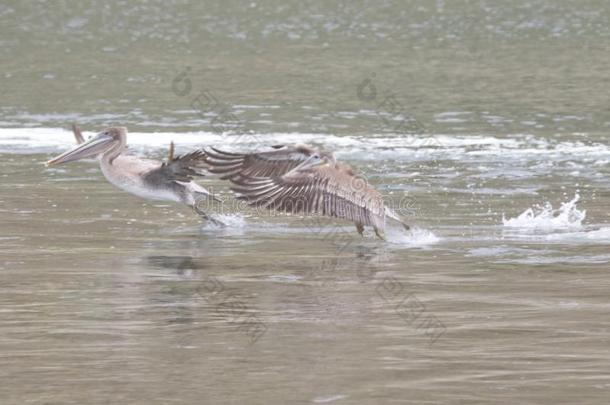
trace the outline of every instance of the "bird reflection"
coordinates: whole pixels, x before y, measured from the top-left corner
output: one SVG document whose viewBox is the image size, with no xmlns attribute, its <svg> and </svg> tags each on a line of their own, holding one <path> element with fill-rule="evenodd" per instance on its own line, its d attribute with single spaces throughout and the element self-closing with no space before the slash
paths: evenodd
<svg viewBox="0 0 610 405">
<path fill-rule="evenodd" d="M 192 256 L 176 256 L 154 255 L 146 258 L 149 265 L 152 267 L 175 270 L 177 275 L 183 276 L 186 275 L 191 275 L 192 270 L 200 270 L 208 267 L 201 262 L 197 262 Z"/>
</svg>

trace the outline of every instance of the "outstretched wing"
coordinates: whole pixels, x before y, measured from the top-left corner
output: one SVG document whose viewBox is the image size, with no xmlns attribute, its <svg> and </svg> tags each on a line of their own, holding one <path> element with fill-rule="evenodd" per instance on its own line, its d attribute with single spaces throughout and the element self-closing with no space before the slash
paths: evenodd
<svg viewBox="0 0 610 405">
<path fill-rule="evenodd" d="M 170 159 L 164 163 L 159 167 L 149 171 L 143 176 L 145 181 L 152 183 L 159 184 L 171 181 L 188 182 L 192 181 L 195 176 L 203 176 L 206 166 L 204 159 L 205 153 L 201 149 L 173 158 L 173 147 L 170 147 Z"/>
<path fill-rule="evenodd" d="M 206 155 L 204 160 L 208 165 L 208 169 L 211 173 L 220 174 L 220 179 L 228 179 L 233 182 L 238 179 L 245 177 L 267 177 L 284 175 L 305 161 L 315 150 L 304 145 L 292 146 L 277 145 L 273 147 L 275 150 L 263 152 L 249 153 L 233 153 L 227 152 L 214 148 L 205 151 Z"/>
<path fill-rule="evenodd" d="M 250 206 L 263 207 L 280 211 L 295 213 L 314 213 L 326 216 L 346 219 L 359 224 L 372 226 L 383 231 L 385 224 L 384 202 L 381 195 L 363 179 L 355 176 L 347 165 L 335 165 L 328 164 L 305 170 L 294 170 L 282 176 L 275 176 L 267 178 L 244 177 L 235 180 L 233 190 L 239 194 L 239 198 L 247 201 Z"/>
</svg>

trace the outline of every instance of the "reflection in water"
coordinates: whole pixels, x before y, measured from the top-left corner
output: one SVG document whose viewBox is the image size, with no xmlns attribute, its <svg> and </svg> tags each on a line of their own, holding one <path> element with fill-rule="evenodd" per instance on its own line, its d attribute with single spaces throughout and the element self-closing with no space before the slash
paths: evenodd
<svg viewBox="0 0 610 405">
<path fill-rule="evenodd" d="M 351 313 L 355 311 L 365 318 L 370 313 L 369 300 L 361 301 L 357 298 L 344 294 L 344 287 L 354 284 L 362 285 L 358 289 L 372 296 L 375 288 L 375 274 L 382 269 L 393 256 L 383 244 L 372 246 L 360 244 L 356 238 L 350 245 L 328 243 L 328 252 L 320 258 L 309 258 L 296 264 L 292 259 L 283 259 L 273 262 L 273 266 L 269 267 L 270 277 L 277 286 L 279 279 L 291 284 L 296 279 L 300 294 L 287 294 L 282 288 L 263 291 L 264 297 L 257 293 L 259 280 L 247 273 L 255 270 L 245 262 L 240 262 L 238 268 L 246 272 L 233 276 L 226 273 L 227 263 L 224 276 L 213 272 L 216 267 L 211 259 L 182 255 L 171 256 L 163 255 L 150 255 L 143 258 L 148 267 L 170 270 L 171 274 L 162 277 L 151 276 L 151 284 L 158 286 L 151 297 L 151 308 L 166 307 L 164 320 L 169 324 L 187 324 L 203 333 L 208 333 L 220 322 L 247 338 L 244 344 L 253 344 L 266 334 L 271 324 L 289 319 L 297 319 L 301 322 L 309 319 L 335 323 L 334 317 L 345 311 Z M 274 301 L 275 309 L 269 313 L 260 310 L 261 302 Z M 291 272 L 297 279 L 277 278 Z M 183 241 L 179 243 L 188 249 L 192 248 L 192 242 Z M 162 250 L 162 244 L 158 244 L 157 249 Z M 312 243 L 317 244 L 321 242 L 314 239 Z"/>
<path fill-rule="evenodd" d="M 196 329 L 204 330 L 208 329 L 211 323 L 219 321 L 224 322 L 234 327 L 236 331 L 246 336 L 250 344 L 254 343 L 265 334 L 268 328 L 250 302 L 252 297 L 245 291 L 229 286 L 227 282 L 216 276 L 200 270 L 209 267 L 190 256 L 155 256 L 146 256 L 146 259 L 151 266 L 175 270 L 178 279 L 156 281 L 161 284 L 156 296 L 151 300 L 153 305 L 161 303 L 171 307 L 171 317 L 167 319 L 167 323 L 190 324 Z"/>
<path fill-rule="evenodd" d="M 155 255 L 153 256 L 147 256 L 145 261 L 152 267 L 176 270 L 178 275 L 185 275 L 186 270 L 200 270 L 207 267 L 200 261 L 196 262 L 192 256 L 169 256 Z"/>
<path fill-rule="evenodd" d="M 608 403 L 608 334 L 608 202 L 610 147 L 607 134 L 609 8 L 602 3 L 547 0 L 502 2 L 413 0 L 409 2 L 378 1 L 338 2 L 172 2 L 171 14 L 154 2 L 108 2 L 0 2 L 0 55 L 3 102 L 0 110 L 0 403 L 5 404 L 37 403 L 351 404 L 446 403 Z M 222 230 L 198 223 L 186 207 L 145 202 L 113 189 L 89 162 L 53 170 L 40 164 L 73 143 L 72 135 L 63 129 L 75 120 L 91 131 L 115 124 L 130 127 L 130 147 L 147 156 L 164 155 L 171 139 L 184 150 L 204 146 L 261 147 L 239 135 L 215 132 L 214 124 L 230 115 L 267 145 L 304 142 L 336 150 L 395 203 L 408 196 L 410 220 L 424 231 L 386 243 L 356 236 L 353 226 L 325 224 L 309 229 L 304 218 L 234 216 L 225 220 L 232 226 Z M 563 219 L 519 214 L 538 203 L 567 201 L 580 189 L 579 216 L 568 215 L 565 222 L 579 227 L 524 231 Z M 192 87 L 172 92 L 171 79 L 188 67 Z M 207 175 L 201 183 L 227 197 L 226 185 Z M 359 87 L 367 77 L 377 94 Z M 502 227 L 502 213 L 508 217 L 516 228 Z M 407 124 L 400 134 L 395 122 Z"/>
<path fill-rule="evenodd" d="M 184 282 L 197 276 L 193 271 L 202 269 L 206 266 L 197 263 L 192 256 L 167 256 L 156 255 L 145 257 L 145 261 L 151 268 L 171 269 L 178 276 L 177 280 L 173 279 L 157 278 L 154 282 L 159 285 L 159 288 L 151 299 L 151 307 L 166 306 L 169 308 L 166 320 L 167 324 L 193 324 L 196 320 L 196 316 L 193 307 L 197 305 L 197 300 L 190 288 L 184 286 Z"/>
</svg>

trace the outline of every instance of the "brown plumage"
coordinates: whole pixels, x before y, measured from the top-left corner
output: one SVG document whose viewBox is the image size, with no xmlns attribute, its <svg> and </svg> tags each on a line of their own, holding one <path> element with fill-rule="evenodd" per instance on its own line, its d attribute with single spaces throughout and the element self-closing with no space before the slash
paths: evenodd
<svg viewBox="0 0 610 405">
<path fill-rule="evenodd" d="M 282 145 L 275 145 L 271 151 L 252 153 L 232 153 L 213 148 L 206 150 L 206 162 L 210 165 L 209 172 L 219 174 L 221 179 L 227 179 L 232 181 L 241 177 L 269 177 L 279 175 L 283 175 L 303 163 L 312 155 L 317 154 L 321 156 L 325 156 L 334 161 L 334 157 L 330 153 L 314 149 L 305 145 L 286 146 Z"/>
<path fill-rule="evenodd" d="M 174 143 L 172 140 L 170 143 L 170 146 L 168 154 L 168 162 L 172 162 L 174 159 Z"/>
<path fill-rule="evenodd" d="M 77 144 L 81 144 L 85 142 L 84 138 L 80 129 L 74 122 L 72 125 L 72 127 L 73 133 Z"/>
<path fill-rule="evenodd" d="M 204 161 L 205 157 L 205 152 L 198 150 L 175 157 L 175 146 L 172 140 L 169 148 L 167 161 L 162 163 L 160 167 L 154 170 L 149 171 L 144 177 L 153 182 L 157 180 L 188 182 L 193 181 L 195 177 L 204 176 L 204 171 L 207 167 Z M 77 144 L 81 144 L 85 141 L 80 127 L 73 123 L 72 126 L 73 133 Z"/>
<path fill-rule="evenodd" d="M 207 190 L 193 181 L 195 177 L 204 175 L 207 165 L 203 160 L 205 153 L 201 150 L 196 150 L 190 153 L 174 156 L 174 142 L 170 143 L 167 161 L 163 162 L 158 162 L 140 158 L 128 152 L 126 143 L 127 129 L 123 127 L 109 127 L 86 142 L 78 125 L 73 124 L 72 129 L 78 146 L 47 162 L 47 165 L 59 164 L 89 158 L 96 158 L 100 164 L 103 173 L 109 182 L 122 189 L 140 197 L 147 199 L 180 202 L 188 205 L 202 217 L 218 224 L 223 224 L 209 215 L 201 208 L 200 203 L 206 199 L 219 200 Z"/>
<path fill-rule="evenodd" d="M 233 183 L 232 190 L 238 193 L 238 198 L 247 201 L 250 206 L 259 207 L 292 213 L 313 213 L 325 216 L 345 219 L 355 223 L 358 231 L 361 235 L 364 226 L 371 226 L 381 239 L 384 232 L 386 217 L 402 222 L 400 218 L 390 209 L 384 206 L 383 196 L 364 179 L 355 175 L 349 165 L 336 162 L 332 153 L 322 151 L 303 145 L 290 147 L 280 146 L 271 151 L 245 154 L 225 152 L 217 149 L 206 151 L 205 161 L 209 166 L 209 172 L 220 174 L 222 179 L 228 179 Z M 409 226 L 403 223 L 407 230 Z"/>
<path fill-rule="evenodd" d="M 170 145 L 169 157 L 167 161 L 163 162 L 160 167 L 143 175 L 144 179 L 153 183 L 162 181 L 169 181 L 188 182 L 193 181 L 195 177 L 204 176 L 204 172 L 207 167 L 204 161 L 205 153 L 199 149 L 189 153 L 177 156 L 174 156 L 173 141 Z"/>
</svg>

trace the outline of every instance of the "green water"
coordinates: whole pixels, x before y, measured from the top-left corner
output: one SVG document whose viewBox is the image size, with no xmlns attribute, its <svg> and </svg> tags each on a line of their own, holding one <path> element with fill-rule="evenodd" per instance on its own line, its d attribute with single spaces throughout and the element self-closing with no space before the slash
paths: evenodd
<svg viewBox="0 0 610 405">
<path fill-rule="evenodd" d="M 159 129 L 159 123 L 174 123 L 195 118 L 175 113 L 189 108 L 192 97 L 177 97 L 171 90 L 171 80 L 190 66 L 194 92 L 209 88 L 224 102 L 233 105 L 278 105 L 268 118 L 269 124 L 253 124 L 259 117 L 244 112 L 243 118 L 253 129 L 263 131 L 328 131 L 344 133 L 368 133 L 381 130 L 369 119 L 345 120 L 340 111 L 374 110 L 387 94 L 399 95 L 404 111 L 438 133 L 453 129 L 433 121 L 434 114 L 446 111 L 468 111 L 477 115 L 462 133 L 491 131 L 505 133 L 537 131 L 548 135 L 579 130 L 598 134 L 609 125 L 607 95 L 610 89 L 606 67 L 609 63 L 610 10 L 603 1 L 567 1 L 489 2 L 480 1 L 332 2 L 293 3 L 277 2 L 226 3 L 152 2 L 129 6 L 119 2 L 61 1 L 53 2 L 10 2 L 0 10 L 3 108 L 7 113 L 52 114 L 77 114 L 80 120 L 102 125 L 120 120 L 140 129 Z M 374 74 L 379 97 L 369 102 L 357 98 L 357 85 Z M 563 115 L 582 117 L 584 122 L 555 122 L 552 118 Z M 512 121 L 489 125 L 484 116 L 496 114 Z M 40 119 L 40 124 L 59 125 L 66 120 L 61 117 Z M 535 128 L 521 122 L 539 120 L 545 128 Z M 12 126 L 29 122 L 26 118 L 9 120 Z"/>
</svg>

